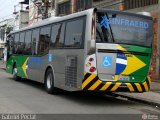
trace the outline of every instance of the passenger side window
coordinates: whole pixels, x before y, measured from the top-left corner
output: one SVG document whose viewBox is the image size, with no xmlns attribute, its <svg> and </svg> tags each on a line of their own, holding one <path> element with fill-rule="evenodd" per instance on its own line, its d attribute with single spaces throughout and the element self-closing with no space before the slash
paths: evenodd
<svg viewBox="0 0 160 120">
<path fill-rule="evenodd" d="M 51 41 L 51 46 L 50 44 L 51 48 L 56 48 L 54 47 L 59 48 L 63 47 L 64 41 L 64 37 L 65 23 L 59 23 L 61 24 L 57 24 L 52 26 Z"/>
<path fill-rule="evenodd" d="M 81 19 L 77 19 L 72 21 L 67 22 L 66 26 L 65 39 L 65 47 L 78 48 L 80 48 L 82 46 L 83 36 L 83 28 L 84 24 L 83 20 L 84 21 L 82 17 Z"/>
<path fill-rule="evenodd" d="M 24 42 L 25 32 L 21 32 L 20 34 L 20 38 L 19 42 L 18 51 L 17 50 L 18 54 L 22 54 L 25 46 Z"/>
<path fill-rule="evenodd" d="M 13 54 L 18 54 L 19 41 L 19 33 L 16 33 L 15 36 L 14 43 L 14 47 Z"/>
<path fill-rule="evenodd" d="M 38 54 L 41 55 L 48 53 L 49 49 L 50 38 L 50 34 L 51 26 L 47 26 L 42 28 L 41 28 L 39 41 L 38 48 Z"/>
<path fill-rule="evenodd" d="M 40 29 L 38 28 L 36 29 L 34 29 L 32 35 L 32 55 L 37 55 L 37 51 L 39 39 L 39 35 Z"/>
<path fill-rule="evenodd" d="M 24 55 L 32 55 L 32 43 L 31 39 L 32 41 L 31 37 L 32 31 L 30 30 L 31 31 L 26 31 L 25 38 L 25 44 L 24 51 Z"/>
</svg>

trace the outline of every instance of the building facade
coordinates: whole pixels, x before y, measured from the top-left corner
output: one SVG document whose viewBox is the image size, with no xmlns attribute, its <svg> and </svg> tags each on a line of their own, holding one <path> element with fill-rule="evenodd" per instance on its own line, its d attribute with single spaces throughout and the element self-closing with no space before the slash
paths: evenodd
<svg viewBox="0 0 160 120">
<path fill-rule="evenodd" d="M 15 10 L 14 9 L 13 16 L 13 17 L 0 22 L 0 58 L 2 58 L 3 56 L 5 62 L 7 58 L 6 59 L 7 55 L 6 56 L 7 51 L 6 44 L 7 36 L 10 32 L 10 31 L 14 30 L 18 30 L 24 27 L 28 26 L 29 14 L 29 12 L 26 8 L 24 11 L 22 6 L 21 9 L 17 11 Z M 23 6 L 22 4 L 26 4 L 27 2 L 27 0 L 24 1 L 19 3 Z"/>
<path fill-rule="evenodd" d="M 13 30 L 18 30 L 24 27 L 28 26 L 29 16 L 29 11 L 27 10 L 21 10 L 17 12 L 14 16 L 14 26 Z"/>
<path fill-rule="evenodd" d="M 115 9 L 117 9 L 115 10 L 120 9 L 121 5 L 120 7 L 121 4 L 122 6 L 123 0 L 55 0 L 55 8 L 56 14 L 57 16 L 61 16 L 69 14 L 76 12 L 77 12 L 87 9 L 94 7 L 99 8 Z"/>
<path fill-rule="evenodd" d="M 40 21 L 47 18 L 55 16 L 55 2 L 57 1 L 53 0 L 29 0 L 29 25 L 31 25 Z"/>
<path fill-rule="evenodd" d="M 8 33 L 13 30 L 14 23 L 14 19 L 13 18 L 11 19 L 7 19 L 3 21 L 0 22 L 0 58 L 4 58 L 6 61 L 6 56 L 4 56 L 5 45 L 6 43 L 6 38 Z"/>
<path fill-rule="evenodd" d="M 91 8 L 92 6 L 93 1 L 91 0 L 55 0 L 55 8 L 56 14 L 57 16 L 61 16 L 77 12 L 87 9 Z"/>
</svg>

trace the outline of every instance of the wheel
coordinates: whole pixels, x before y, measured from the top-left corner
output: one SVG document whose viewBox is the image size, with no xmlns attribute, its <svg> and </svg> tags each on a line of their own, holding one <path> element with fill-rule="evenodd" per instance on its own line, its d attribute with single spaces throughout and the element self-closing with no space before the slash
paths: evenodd
<svg viewBox="0 0 160 120">
<path fill-rule="evenodd" d="M 14 65 L 13 70 L 13 78 L 15 81 L 19 81 L 21 79 L 18 75 L 17 77 L 17 69 L 16 65 Z"/>
<path fill-rule="evenodd" d="M 56 94 L 57 92 L 57 90 L 54 86 L 54 80 L 53 73 L 52 69 L 48 69 L 45 76 L 45 86 L 47 93 L 52 94 Z"/>
</svg>

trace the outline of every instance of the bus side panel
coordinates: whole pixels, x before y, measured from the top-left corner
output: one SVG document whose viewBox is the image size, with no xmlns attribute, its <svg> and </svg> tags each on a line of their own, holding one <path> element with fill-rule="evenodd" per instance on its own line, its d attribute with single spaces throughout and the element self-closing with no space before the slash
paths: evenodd
<svg viewBox="0 0 160 120">
<path fill-rule="evenodd" d="M 39 82 L 44 83 L 45 73 L 48 66 L 52 66 L 52 62 L 54 58 L 53 59 L 53 55 L 49 52 L 49 53 L 43 56 L 31 56 L 29 57 L 26 65 L 27 67 L 26 72 L 28 76 L 28 80 L 29 79 Z"/>
<path fill-rule="evenodd" d="M 27 68 L 26 73 L 27 71 L 28 79 L 29 79 L 40 82 L 43 82 L 44 78 L 44 74 L 43 70 L 44 72 L 43 65 L 45 64 L 44 60 L 45 62 L 44 58 L 46 55 L 42 57 L 40 56 L 33 56 L 29 57 L 27 64 Z"/>
<path fill-rule="evenodd" d="M 13 67 L 14 61 L 13 63 L 14 59 L 13 61 L 13 56 L 12 56 L 7 60 L 6 65 L 6 72 L 12 74 Z"/>
<path fill-rule="evenodd" d="M 49 53 L 52 55 L 52 62 L 51 62 L 54 69 L 55 83 L 55 87 L 56 87 L 70 91 L 74 91 L 81 90 L 81 87 L 82 81 L 84 77 L 84 49 L 66 49 L 64 50 L 60 49 L 56 49 Z"/>
<path fill-rule="evenodd" d="M 14 64 L 16 64 L 17 70 L 17 75 L 22 78 L 29 79 L 40 82 L 43 82 L 44 78 L 45 66 L 47 63 L 45 65 L 45 57 L 47 58 L 47 54 L 46 56 L 42 57 L 36 57 L 36 56 L 34 57 L 30 56 L 30 57 L 28 56 L 14 55 L 10 57 L 7 62 L 6 67 L 6 72 L 12 74 Z"/>
<path fill-rule="evenodd" d="M 14 55 L 10 57 L 7 62 L 6 67 L 6 72 L 13 74 L 12 73 L 14 65 L 15 64 L 17 68 L 17 74 L 19 77 L 26 78 L 28 77 L 26 73 L 26 64 L 25 63 L 27 62 L 28 56 Z"/>
</svg>

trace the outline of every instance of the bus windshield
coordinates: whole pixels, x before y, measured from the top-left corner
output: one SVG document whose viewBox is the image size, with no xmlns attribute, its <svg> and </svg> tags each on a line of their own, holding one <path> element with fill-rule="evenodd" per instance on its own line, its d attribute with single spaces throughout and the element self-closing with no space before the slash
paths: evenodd
<svg viewBox="0 0 160 120">
<path fill-rule="evenodd" d="M 109 43 L 107 42 L 114 43 L 120 43 L 137 45 L 151 47 L 153 35 L 152 30 L 152 21 L 151 17 L 140 15 L 134 14 L 136 15 L 131 14 L 127 14 L 124 12 L 114 12 L 108 11 L 110 12 L 97 12 L 96 19 L 96 39 L 97 43 Z"/>
</svg>

